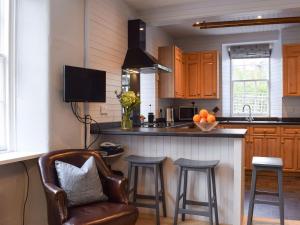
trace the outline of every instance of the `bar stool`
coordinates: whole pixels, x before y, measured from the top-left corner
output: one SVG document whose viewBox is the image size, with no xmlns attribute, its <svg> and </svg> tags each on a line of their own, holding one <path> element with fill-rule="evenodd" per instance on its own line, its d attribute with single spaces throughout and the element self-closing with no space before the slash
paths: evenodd
<svg viewBox="0 0 300 225">
<path fill-rule="evenodd" d="M 282 178 L 282 171 L 283 163 L 281 158 L 267 157 L 253 157 L 252 162 L 252 176 L 250 196 L 249 205 L 248 217 L 247 221 L 247 225 L 251 225 L 252 224 L 253 216 L 254 204 L 263 204 L 279 206 L 280 212 L 280 225 L 284 225 L 284 201 L 283 197 Z M 257 191 L 256 188 L 257 175 L 257 171 L 273 171 L 277 173 L 278 185 L 278 192 Z M 278 201 L 273 201 L 259 200 L 255 199 L 256 195 L 269 195 L 276 196 L 278 197 Z"/>
<path fill-rule="evenodd" d="M 220 162 L 216 160 L 212 161 L 203 161 L 180 158 L 173 163 L 180 167 L 179 179 L 178 184 L 175 209 L 174 221 L 174 225 L 177 225 L 178 214 L 182 214 L 182 221 L 186 220 L 185 219 L 185 214 L 188 214 L 209 217 L 209 224 L 212 225 L 213 223 L 213 210 L 214 208 L 215 221 L 216 225 L 219 225 L 217 203 L 216 187 L 215 178 L 215 168 L 218 164 Z M 187 200 L 187 189 L 188 175 L 188 171 L 197 171 L 206 173 L 207 176 L 208 202 L 202 202 L 190 200 Z M 186 209 L 186 205 L 203 206 L 208 207 L 208 211 L 199 211 L 190 209 Z M 183 193 L 181 193 L 181 189 L 182 177 L 183 171 L 184 173 Z M 183 199 L 182 204 L 182 208 L 178 207 L 181 199 Z"/>
<path fill-rule="evenodd" d="M 146 157 L 134 155 L 131 155 L 124 158 L 128 163 L 128 193 L 129 199 L 131 194 L 133 191 L 133 200 L 132 202 L 135 206 L 140 207 L 151 208 L 156 210 L 156 225 L 160 225 L 160 201 L 162 202 L 163 210 L 163 216 L 166 217 L 166 207 L 165 194 L 163 174 L 163 163 L 166 159 L 166 157 Z M 144 168 L 151 168 L 154 170 L 155 188 L 155 196 L 149 195 L 143 195 L 137 193 L 138 178 L 138 171 L 139 167 Z M 138 199 L 156 200 L 154 204 L 140 203 L 137 202 L 137 198 Z M 133 181 L 134 185 L 133 189 L 130 188 L 131 184 L 132 176 L 132 169 L 134 169 L 134 176 Z M 158 185 L 160 179 L 161 189 L 159 192 Z"/>
</svg>

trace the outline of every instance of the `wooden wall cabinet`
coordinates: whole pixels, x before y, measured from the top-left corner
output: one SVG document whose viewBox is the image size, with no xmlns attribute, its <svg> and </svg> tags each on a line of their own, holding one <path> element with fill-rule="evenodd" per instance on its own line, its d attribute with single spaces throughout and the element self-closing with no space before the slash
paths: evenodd
<svg viewBox="0 0 300 225">
<path fill-rule="evenodd" d="M 160 73 L 159 78 L 159 98 L 173 98 L 196 99 L 215 99 L 219 98 L 219 56 L 218 51 L 194 52 L 188 53 L 184 53 L 176 46 L 159 47 L 159 62 L 169 67 L 174 71 L 171 74 L 167 73 Z"/>
<path fill-rule="evenodd" d="M 183 64 L 184 64 L 182 52 L 178 47 L 174 46 L 167 46 L 165 47 L 159 47 L 159 54 L 158 61 L 162 64 L 172 69 L 172 73 L 166 73 L 160 72 L 159 75 L 158 90 L 159 88 L 159 98 L 185 98 L 185 87 L 184 68 Z"/>
<path fill-rule="evenodd" d="M 283 46 L 283 92 L 284 96 L 300 96 L 300 44 L 289 44 Z"/>
<path fill-rule="evenodd" d="M 201 90 L 200 71 L 200 67 L 201 69 L 200 62 L 200 54 L 198 53 L 187 53 L 183 55 L 186 61 L 185 66 L 185 75 L 186 85 L 185 90 L 186 88 L 186 93 L 185 97 L 188 98 L 200 98 L 201 96 Z"/>
<path fill-rule="evenodd" d="M 201 73 L 200 78 L 201 88 L 202 92 L 200 97 L 203 99 L 215 99 L 219 98 L 219 55 L 217 51 L 209 51 L 205 52 L 201 52 L 200 54 L 201 58 Z"/>
<path fill-rule="evenodd" d="M 208 51 L 204 52 L 198 52 L 184 53 L 186 60 L 185 68 L 186 90 L 186 98 L 199 99 L 215 99 L 219 98 L 219 56 L 218 51 Z"/>
</svg>

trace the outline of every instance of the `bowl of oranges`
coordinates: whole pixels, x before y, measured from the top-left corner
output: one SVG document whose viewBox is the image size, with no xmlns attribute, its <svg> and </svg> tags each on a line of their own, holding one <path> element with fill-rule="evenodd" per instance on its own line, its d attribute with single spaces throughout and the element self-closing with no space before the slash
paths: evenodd
<svg viewBox="0 0 300 225">
<path fill-rule="evenodd" d="M 197 115 L 196 113 L 193 117 L 193 120 L 196 126 L 200 128 L 202 130 L 200 131 L 208 132 L 212 130 L 218 125 L 218 121 L 216 121 L 216 118 L 214 114 L 213 113 L 209 113 L 208 110 L 205 109 L 201 109 Z"/>
</svg>

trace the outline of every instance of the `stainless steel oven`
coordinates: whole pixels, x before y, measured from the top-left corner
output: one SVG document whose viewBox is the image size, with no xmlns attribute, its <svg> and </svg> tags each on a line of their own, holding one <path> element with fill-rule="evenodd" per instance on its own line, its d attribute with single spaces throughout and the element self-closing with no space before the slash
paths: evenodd
<svg viewBox="0 0 300 225">
<path fill-rule="evenodd" d="M 198 108 L 196 107 L 184 106 L 180 106 L 179 109 L 179 120 L 182 121 L 190 121 L 192 120 L 194 115 L 198 112 Z"/>
</svg>

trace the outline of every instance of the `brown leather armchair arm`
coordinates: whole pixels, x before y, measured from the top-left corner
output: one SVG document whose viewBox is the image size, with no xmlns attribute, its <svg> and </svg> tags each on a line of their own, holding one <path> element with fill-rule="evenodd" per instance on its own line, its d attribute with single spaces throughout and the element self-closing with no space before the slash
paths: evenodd
<svg viewBox="0 0 300 225">
<path fill-rule="evenodd" d="M 104 194 L 108 195 L 109 201 L 119 203 L 128 204 L 128 199 L 126 189 L 127 183 L 127 179 L 113 174 L 111 174 L 105 177 L 105 181 L 103 187 Z"/>
<path fill-rule="evenodd" d="M 52 207 L 48 207 L 48 209 L 52 210 L 51 214 L 56 218 L 52 218 L 57 221 L 58 220 L 62 223 L 66 220 L 68 216 L 67 201 L 67 197 L 65 191 L 62 189 L 53 184 L 49 183 L 44 183 L 45 191 L 48 196 L 49 196 L 48 200 Z"/>
</svg>

